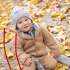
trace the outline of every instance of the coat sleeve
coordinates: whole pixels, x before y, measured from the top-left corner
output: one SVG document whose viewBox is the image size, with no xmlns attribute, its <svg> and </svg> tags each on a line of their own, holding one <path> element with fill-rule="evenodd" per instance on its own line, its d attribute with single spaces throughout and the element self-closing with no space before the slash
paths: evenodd
<svg viewBox="0 0 70 70">
<path fill-rule="evenodd" d="M 23 44 L 22 40 L 18 35 L 17 38 L 16 43 L 17 55 L 18 57 L 20 62 L 23 64 L 26 64 L 24 63 L 28 57 L 29 59 L 30 57 L 30 56 L 24 52 L 23 48 Z M 15 37 L 13 40 L 13 44 L 15 45 Z"/>
<path fill-rule="evenodd" d="M 60 53 L 59 47 L 51 32 L 48 31 L 47 28 L 45 28 L 41 26 L 41 29 L 43 37 L 44 44 L 49 48 L 50 48 L 56 58 L 57 57 L 61 54 Z"/>
</svg>

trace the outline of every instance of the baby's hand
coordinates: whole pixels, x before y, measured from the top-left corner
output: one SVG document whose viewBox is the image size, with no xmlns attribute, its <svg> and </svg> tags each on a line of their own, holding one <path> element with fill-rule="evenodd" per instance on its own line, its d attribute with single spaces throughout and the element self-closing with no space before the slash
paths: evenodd
<svg viewBox="0 0 70 70">
<path fill-rule="evenodd" d="M 21 55 L 20 55 L 19 59 L 22 64 L 28 66 L 30 66 L 32 63 L 32 59 L 29 55 L 25 54 Z"/>
<path fill-rule="evenodd" d="M 32 59 L 29 57 L 27 57 L 24 62 L 24 65 L 29 66 L 32 64 Z"/>
</svg>

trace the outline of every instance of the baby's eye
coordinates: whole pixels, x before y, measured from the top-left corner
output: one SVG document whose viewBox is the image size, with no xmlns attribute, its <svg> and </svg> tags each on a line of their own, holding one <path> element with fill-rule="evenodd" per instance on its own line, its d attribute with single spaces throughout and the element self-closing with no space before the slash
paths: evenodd
<svg viewBox="0 0 70 70">
<path fill-rule="evenodd" d="M 26 22 L 28 19 L 25 19 Z"/>
<path fill-rule="evenodd" d="M 18 23 L 21 24 L 23 22 L 21 21 Z"/>
</svg>

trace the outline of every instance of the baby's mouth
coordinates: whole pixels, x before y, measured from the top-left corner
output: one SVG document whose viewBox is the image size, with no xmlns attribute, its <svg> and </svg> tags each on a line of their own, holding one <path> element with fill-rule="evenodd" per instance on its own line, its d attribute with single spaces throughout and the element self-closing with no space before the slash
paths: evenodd
<svg viewBox="0 0 70 70">
<path fill-rule="evenodd" d="M 24 28 L 28 28 L 30 26 L 24 26 Z"/>
</svg>

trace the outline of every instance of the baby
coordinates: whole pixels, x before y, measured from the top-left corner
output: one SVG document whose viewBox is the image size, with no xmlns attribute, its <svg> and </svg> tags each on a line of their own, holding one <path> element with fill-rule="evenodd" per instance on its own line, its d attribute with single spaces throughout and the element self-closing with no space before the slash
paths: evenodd
<svg viewBox="0 0 70 70">
<path fill-rule="evenodd" d="M 12 22 L 10 22 L 14 25 L 15 25 L 17 33 L 18 33 L 17 46 L 18 51 L 17 51 L 18 53 L 18 57 L 22 65 L 24 65 L 24 70 L 36 70 L 36 69 L 35 65 L 36 67 L 34 60 L 37 60 L 41 63 L 45 70 L 54 70 L 57 64 L 57 62 L 56 58 L 60 55 L 60 51 L 56 42 L 52 35 L 47 29 L 42 26 L 38 24 L 33 23 L 32 18 L 28 12 L 24 11 L 25 10 L 21 7 L 15 7 L 12 12 L 11 16 Z M 54 56 L 48 55 L 48 51 L 47 48 L 48 48 L 52 51 L 53 55 Z"/>
</svg>

